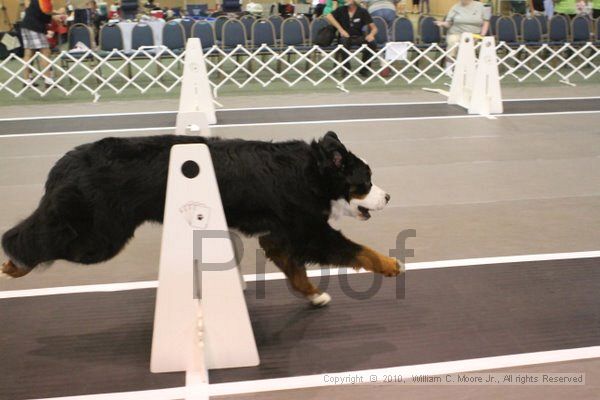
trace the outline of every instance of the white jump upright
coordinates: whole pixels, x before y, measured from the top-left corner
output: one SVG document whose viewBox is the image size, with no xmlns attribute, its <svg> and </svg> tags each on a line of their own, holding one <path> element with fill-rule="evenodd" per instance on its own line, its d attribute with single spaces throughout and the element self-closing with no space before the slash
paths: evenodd
<svg viewBox="0 0 600 400">
<path fill-rule="evenodd" d="M 474 35 L 470 33 L 463 33 L 460 42 L 450 90 L 448 97 L 448 104 L 455 104 L 467 109 L 470 114 L 478 114 L 482 115 L 501 114 L 503 110 L 497 60 L 496 56 L 495 41 L 493 37 L 484 37 L 481 44 L 478 61 L 475 52 Z"/>
<path fill-rule="evenodd" d="M 479 56 L 470 105 L 468 109 L 469 114 L 478 114 L 482 115 L 499 114 L 503 113 L 503 106 L 496 53 L 495 41 L 494 37 L 485 37 L 482 41 L 480 49 Z"/>
<path fill-rule="evenodd" d="M 163 226 L 163 230 L 151 358 L 151 372 L 166 372 L 199 370 L 199 365 L 206 369 L 254 366 L 260 363 L 232 245 L 209 150 L 205 144 L 175 145 L 171 151 Z M 202 233 L 202 253 L 194 257 L 194 236 L 198 241 L 198 233 Z M 215 263 L 221 263 L 220 268 L 214 268 Z M 197 360 L 200 353 L 205 360 Z M 201 281 L 201 290 L 196 286 Z"/>
<path fill-rule="evenodd" d="M 476 59 L 474 41 L 473 35 L 469 33 L 463 33 L 460 39 L 457 56 L 452 77 L 452 80 L 447 103 L 450 104 L 455 104 L 465 108 L 470 107 L 470 102 L 476 70 Z"/>
<path fill-rule="evenodd" d="M 176 122 L 176 134 L 199 134 L 206 135 L 210 125 L 217 123 L 213 97 L 207 73 L 207 70 L 200 41 L 198 38 L 191 38 L 187 40 L 184 68 L 181 87 L 179 109 Z"/>
</svg>

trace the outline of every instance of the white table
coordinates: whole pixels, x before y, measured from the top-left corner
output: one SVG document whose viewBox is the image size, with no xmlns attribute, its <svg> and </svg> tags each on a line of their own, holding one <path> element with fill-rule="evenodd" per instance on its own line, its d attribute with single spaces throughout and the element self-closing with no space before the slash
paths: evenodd
<svg viewBox="0 0 600 400">
<path fill-rule="evenodd" d="M 123 37 L 123 43 L 124 51 L 128 52 L 132 50 L 132 32 L 134 27 L 138 24 L 145 24 L 151 27 L 152 31 L 153 31 L 154 45 L 158 46 L 162 45 L 162 33 L 165 22 L 162 18 L 157 20 L 153 20 L 140 22 L 120 22 L 117 24 L 121 30 Z"/>
</svg>

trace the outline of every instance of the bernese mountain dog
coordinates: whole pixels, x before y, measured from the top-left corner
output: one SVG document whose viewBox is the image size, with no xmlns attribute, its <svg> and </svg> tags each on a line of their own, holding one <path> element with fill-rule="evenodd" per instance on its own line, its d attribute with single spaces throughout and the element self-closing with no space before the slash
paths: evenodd
<svg viewBox="0 0 600 400">
<path fill-rule="evenodd" d="M 365 220 L 370 217 L 370 211 L 383 209 L 391 197 L 372 183 L 371 170 L 365 162 L 346 149 L 335 133 L 329 132 L 320 139 L 307 143 L 303 141 L 269 142 L 172 135 L 126 138 L 107 138 L 77 147 L 62 157 L 50 171 L 39 206 L 31 215 L 3 234 L 2 246 L 9 259 L 2 267 L 3 275 L 20 278 L 39 265 L 61 259 L 84 264 L 99 263 L 110 259 L 119 253 L 134 234 L 137 227 L 147 221 L 162 223 L 163 218 L 170 150 L 176 144 L 204 143 L 209 147 L 228 225 L 247 235 L 255 235 L 266 254 L 285 274 L 293 287 L 316 305 L 325 305 L 331 300 L 327 293 L 322 293 L 308 280 L 305 267 L 307 263 L 363 268 L 387 276 L 396 276 L 404 271 L 395 258 L 388 257 L 348 239 L 330 225 L 330 219 L 345 215 Z"/>
</svg>

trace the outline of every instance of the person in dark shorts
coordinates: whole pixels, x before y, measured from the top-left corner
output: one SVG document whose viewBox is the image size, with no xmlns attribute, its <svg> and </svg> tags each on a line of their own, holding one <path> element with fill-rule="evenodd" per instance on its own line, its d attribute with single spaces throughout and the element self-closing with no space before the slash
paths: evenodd
<svg viewBox="0 0 600 400">
<path fill-rule="evenodd" d="M 544 0 L 529 0 L 529 10 L 531 15 L 538 15 L 543 14 L 545 13 L 545 9 Z"/>
<path fill-rule="evenodd" d="M 419 10 L 420 0 L 412 0 L 412 8 L 411 13 L 416 14 L 420 13 L 419 12 Z"/>
<path fill-rule="evenodd" d="M 375 40 L 375 36 L 377 33 L 377 29 L 370 15 L 366 9 L 358 6 L 355 2 L 355 0 L 351 0 L 346 6 L 339 7 L 326 17 L 329 23 L 337 29 L 340 37 L 340 42 L 347 50 L 354 46 L 359 46 L 366 44 L 370 50 L 376 51 L 377 47 Z M 368 49 L 364 49 L 362 53 L 362 59 L 364 63 L 370 58 L 372 53 Z M 364 66 L 359 72 L 363 76 L 368 76 L 370 71 Z M 365 35 L 362 30 L 368 25 L 370 32 Z M 349 56 L 344 52 L 342 52 L 342 60 L 346 60 Z M 346 62 L 343 67 L 350 69 L 350 63 Z"/>
</svg>

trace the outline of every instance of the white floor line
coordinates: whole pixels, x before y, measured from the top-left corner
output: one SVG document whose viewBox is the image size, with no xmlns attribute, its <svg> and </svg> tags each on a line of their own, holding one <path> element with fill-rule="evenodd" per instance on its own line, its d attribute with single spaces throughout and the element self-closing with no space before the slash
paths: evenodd
<svg viewBox="0 0 600 400">
<path fill-rule="evenodd" d="M 382 381 L 385 375 L 400 375 L 406 379 L 416 375 L 426 375 L 431 376 L 467 372 L 502 369 L 561 362 L 600 358 L 600 346 L 587 347 L 506 355 L 444 362 L 344 372 L 310 375 L 292 377 L 209 384 L 209 396 L 235 395 L 252 393 L 320 387 L 333 385 L 325 378 L 356 376 L 362 376 L 364 382 L 369 382 L 372 375 L 378 376 L 378 382 Z M 36 400 L 172 400 L 184 398 L 185 387 L 131 392 L 111 393 L 65 397 L 45 398 Z"/>
<path fill-rule="evenodd" d="M 378 118 L 374 118 L 337 120 L 303 121 L 279 122 L 254 123 L 244 124 L 226 124 L 211 126 L 211 129 L 222 128 L 242 127 L 265 126 L 294 125 L 332 124 L 347 123 L 376 122 L 412 121 L 425 120 L 469 119 L 477 118 L 484 119 L 489 119 L 485 116 L 481 115 L 456 115 L 452 116 L 439 116 L 417 117 Z M 505 114 L 494 115 L 495 118 L 536 116 L 565 115 L 592 114 L 600 113 L 600 110 L 594 110 L 590 111 L 570 111 L 548 112 L 525 113 Z"/>
<path fill-rule="evenodd" d="M 34 289 L 15 290 L 5 291 L 0 291 L 0 299 L 23 297 L 29 297 L 53 295 L 98 292 L 111 292 L 132 290 L 152 288 L 156 288 L 158 284 L 158 281 L 136 281 L 134 282 L 127 282 L 100 284 L 54 287 Z M 7 280 L 5 282 L 9 282 L 12 280 Z"/>
<path fill-rule="evenodd" d="M 362 376 L 364 382 L 369 382 L 370 377 L 374 375 L 378 377 L 378 382 L 382 381 L 384 375 L 400 375 L 406 378 L 416 375 L 428 375 L 428 376 L 506 368 L 569 361 L 596 358 L 600 358 L 600 346 L 517 354 L 425 364 L 366 370 L 292 377 L 214 384 L 209 385 L 209 392 L 211 396 L 240 394 L 327 386 L 332 385 L 327 383 L 325 377 Z"/>
<path fill-rule="evenodd" d="M 12 134 L 0 135 L 0 139 L 7 138 L 29 137 L 48 136 L 74 135 L 89 134 L 102 134 L 106 133 L 113 134 L 119 134 L 133 132 L 160 131 L 174 131 L 174 127 L 149 127 L 147 128 L 134 128 L 120 129 L 92 130 L 70 131 L 58 132 L 36 133 Z"/>
<path fill-rule="evenodd" d="M 110 400 L 180 400 L 185 398 L 186 391 L 186 387 L 174 387 L 176 388 L 157 389 L 140 391 L 120 392 L 95 394 L 74 396 L 70 396 L 47 398 L 40 398 L 35 400 Z"/>
<path fill-rule="evenodd" d="M 484 116 L 476 115 L 457 115 L 453 116 L 406 117 L 390 118 L 358 119 L 336 120 L 301 121 L 279 122 L 254 123 L 244 124 L 233 124 L 213 125 L 210 129 L 251 127 L 266 126 L 303 125 L 326 124 L 354 123 L 369 122 L 384 122 L 407 121 L 430 120 L 467 119 L 479 118 L 488 119 Z M 62 132 L 33 133 L 0 135 L 0 139 L 7 138 L 44 136 L 63 135 L 92 134 L 110 133 L 115 134 L 119 134 L 127 132 L 146 131 L 172 131 L 175 127 L 148 127 L 146 128 L 136 128 L 105 130 L 72 131 Z M 571 111 L 549 112 L 506 114 L 495 115 L 495 118 L 563 115 L 598 114 L 600 110 L 593 110 L 589 111 Z"/>
<path fill-rule="evenodd" d="M 427 262 L 406 263 L 406 271 L 428 269 L 486 265 L 558 260 L 594 258 L 600 258 L 600 251 L 584 251 L 582 252 L 552 253 L 509 256 L 504 256 L 477 258 L 433 261 Z M 33 289 L 11 290 L 0 291 L 0 299 L 81 293 L 96 292 L 111 292 L 153 288 L 157 287 L 158 281 L 139 281 L 130 282 L 54 287 Z M 363 270 L 357 271 L 350 268 L 343 268 L 333 267 L 328 269 L 316 269 L 307 271 L 308 277 L 316 277 L 330 275 L 336 275 L 360 273 L 367 273 Z M 244 280 L 248 282 L 267 280 L 278 280 L 286 278 L 282 272 L 273 272 L 264 274 L 244 274 Z"/>
<path fill-rule="evenodd" d="M 302 105 L 280 106 L 252 107 L 228 108 L 217 109 L 217 112 L 222 111 L 228 112 L 233 111 L 269 110 L 284 109 L 294 109 L 317 108 L 326 107 L 330 108 L 347 107 L 387 106 L 414 105 L 446 104 L 446 101 L 418 101 L 414 102 L 398 102 L 366 103 L 343 103 Z M 27 117 L 0 118 L 0 122 L 19 121 L 63 119 L 84 118 L 103 117 L 126 116 L 134 116 L 178 113 L 176 109 L 166 111 L 111 113 L 88 114 L 55 116 L 55 115 Z M 581 96 L 577 97 L 524 98 L 508 99 L 504 99 L 505 102 L 543 101 L 564 100 L 583 100 L 600 99 L 598 96 Z"/>
<path fill-rule="evenodd" d="M 26 117 L 22 117 L 0 118 L 0 122 L 22 121 L 43 120 L 67 119 L 88 118 L 103 117 L 126 116 L 154 115 L 161 114 L 170 114 L 168 113 L 176 114 L 178 110 L 173 110 L 171 111 L 155 111 L 147 112 L 149 111 L 139 112 L 109 113 L 88 114 L 66 115 L 59 116 L 53 115 L 42 116 Z"/>
</svg>

